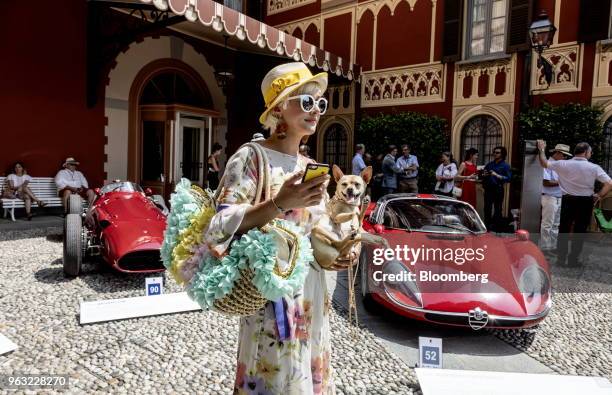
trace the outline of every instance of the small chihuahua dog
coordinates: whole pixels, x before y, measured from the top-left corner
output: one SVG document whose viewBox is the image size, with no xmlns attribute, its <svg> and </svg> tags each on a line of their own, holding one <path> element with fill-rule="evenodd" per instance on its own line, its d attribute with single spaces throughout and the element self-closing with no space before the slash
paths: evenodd
<svg viewBox="0 0 612 395">
<path fill-rule="evenodd" d="M 344 175 L 339 166 L 333 165 L 332 173 L 337 184 L 336 190 L 334 195 L 327 204 L 327 213 L 318 220 L 311 232 L 311 241 L 315 258 L 321 267 L 332 268 L 336 265 L 338 258 L 348 257 L 353 246 L 359 242 L 387 245 L 387 241 L 379 236 L 368 233 L 362 227 L 362 222 L 371 199 L 366 194 L 366 187 L 372 177 L 372 167 L 368 166 L 361 172 L 360 176 L 350 175 Z"/>
</svg>

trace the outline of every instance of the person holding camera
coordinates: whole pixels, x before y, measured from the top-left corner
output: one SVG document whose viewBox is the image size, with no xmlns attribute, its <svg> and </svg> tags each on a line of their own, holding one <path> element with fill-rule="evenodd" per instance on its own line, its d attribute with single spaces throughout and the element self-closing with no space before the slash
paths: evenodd
<svg viewBox="0 0 612 395">
<path fill-rule="evenodd" d="M 575 267 L 583 266 L 580 256 L 583 248 L 584 238 L 582 234 L 586 233 L 591 220 L 594 204 L 612 189 L 612 179 L 601 167 L 588 161 L 592 155 L 592 148 L 588 143 L 584 142 L 577 144 L 574 150 L 574 158 L 567 160 L 549 161 L 545 154 L 546 144 L 545 140 L 537 140 L 537 147 L 539 151 L 539 161 L 543 168 L 555 171 L 558 175 L 558 182 L 562 193 L 559 232 L 557 242 L 557 264 L 570 266 Z M 604 185 L 598 193 L 594 193 L 594 187 L 596 179 Z M 570 238 L 572 242 L 572 249 L 568 256 Z"/>
<path fill-rule="evenodd" d="M 541 213 L 540 240 L 540 247 L 542 251 L 549 251 L 556 248 L 560 221 L 561 201 L 563 194 L 559 185 L 559 178 L 556 172 L 548 168 L 544 168 L 542 185 L 541 204 L 542 209 Z M 551 155 L 548 160 L 550 162 L 567 159 L 572 157 L 569 146 L 564 144 L 557 144 L 553 150 L 551 150 Z"/>
</svg>

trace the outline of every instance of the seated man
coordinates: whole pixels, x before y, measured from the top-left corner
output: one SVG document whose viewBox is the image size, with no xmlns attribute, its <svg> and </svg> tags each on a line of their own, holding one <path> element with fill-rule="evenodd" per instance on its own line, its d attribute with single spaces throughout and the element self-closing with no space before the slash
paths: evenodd
<svg viewBox="0 0 612 395">
<path fill-rule="evenodd" d="M 66 159 L 63 165 L 63 169 L 59 171 L 55 177 L 55 182 L 59 191 L 59 196 L 61 197 L 65 212 L 68 210 L 68 199 L 71 194 L 78 194 L 82 197 L 88 200 L 90 207 L 95 198 L 95 194 L 93 190 L 89 189 L 87 181 L 82 173 L 75 168 L 80 164 L 74 158 L 70 157 Z"/>
</svg>

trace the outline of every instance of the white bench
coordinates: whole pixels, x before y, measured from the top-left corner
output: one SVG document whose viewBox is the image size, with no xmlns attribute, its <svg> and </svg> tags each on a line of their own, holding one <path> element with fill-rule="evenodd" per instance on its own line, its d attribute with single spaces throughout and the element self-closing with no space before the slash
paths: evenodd
<svg viewBox="0 0 612 395">
<path fill-rule="evenodd" d="M 46 207 L 62 207 L 62 200 L 58 195 L 58 191 L 53 177 L 32 177 L 32 181 L 28 185 L 36 197 L 47 203 Z M 20 199 L 1 198 L 2 206 L 5 219 L 10 211 L 12 221 L 15 221 L 14 212 L 15 208 L 25 208 L 24 201 Z M 7 185 L 6 177 L 0 177 L 0 196 L 2 196 L 2 191 Z M 32 207 L 38 207 L 37 203 L 32 202 Z"/>
</svg>

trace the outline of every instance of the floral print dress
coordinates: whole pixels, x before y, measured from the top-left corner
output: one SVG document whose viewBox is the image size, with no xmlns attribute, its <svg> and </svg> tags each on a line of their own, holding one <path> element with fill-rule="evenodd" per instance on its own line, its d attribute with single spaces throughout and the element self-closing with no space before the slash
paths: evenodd
<svg viewBox="0 0 612 395">
<path fill-rule="evenodd" d="M 325 280 L 325 273 L 316 262 L 312 262 L 303 288 L 292 296 L 283 298 L 285 325 L 284 337 L 279 335 L 275 303 L 268 302 L 264 308 L 254 315 L 241 318 L 237 367 L 234 394 L 335 394 L 332 377 L 329 320 L 330 302 Z M 218 247 L 220 253 L 228 246 L 247 209 L 254 200 L 258 174 L 255 153 L 249 148 L 243 147 L 229 159 L 222 191 L 219 201 L 220 209 L 208 230 L 216 233 L 215 238 L 227 240 Z M 301 156 L 293 156 L 265 148 L 269 160 L 272 197 L 276 195 L 285 180 L 293 173 L 305 169 L 308 159 Z M 320 205 L 291 211 L 282 217 L 303 228 L 305 234 L 309 234 L 311 228 L 325 208 L 325 199 Z"/>
</svg>

